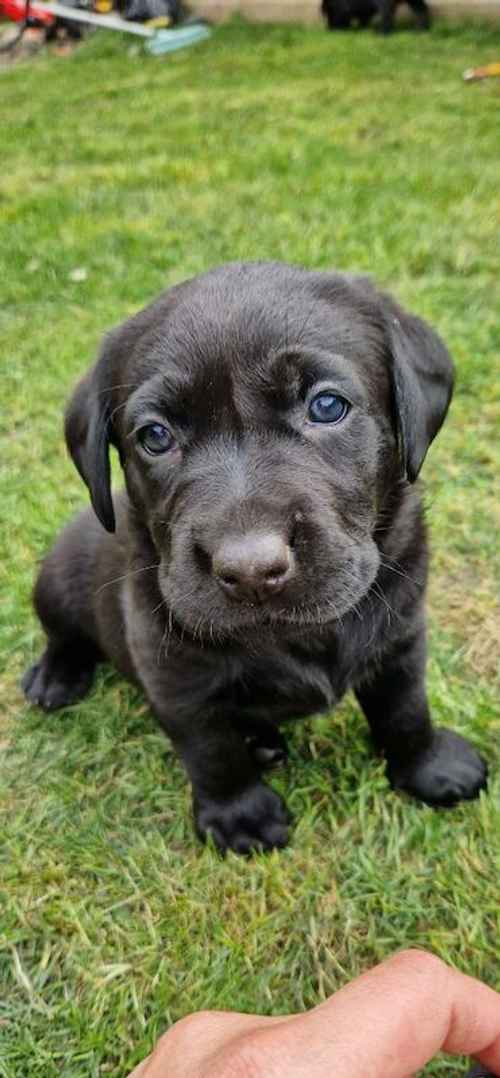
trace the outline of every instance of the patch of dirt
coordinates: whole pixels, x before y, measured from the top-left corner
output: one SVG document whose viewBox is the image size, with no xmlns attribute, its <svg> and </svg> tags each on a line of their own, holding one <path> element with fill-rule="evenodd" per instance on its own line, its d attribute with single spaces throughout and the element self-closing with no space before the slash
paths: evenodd
<svg viewBox="0 0 500 1078">
<path fill-rule="evenodd" d="M 0 36 L 0 65 L 9 66 L 18 62 L 30 59 L 42 50 L 46 44 L 44 31 L 37 29 L 28 29 L 19 37 L 19 24 L 11 24 L 4 29 Z"/>
<path fill-rule="evenodd" d="M 452 631 L 463 643 L 462 657 L 471 670 L 479 676 L 493 678 L 500 676 L 500 591 L 494 578 L 472 568 L 461 575 L 430 573 L 429 598 L 431 608 L 444 628 Z"/>
<path fill-rule="evenodd" d="M 18 24 L 9 24 L 0 34 L 0 66 L 10 66 L 31 60 L 40 55 L 49 53 L 58 56 L 64 56 L 71 55 L 76 47 L 80 42 L 80 38 L 76 38 L 68 33 L 64 27 L 58 27 L 52 38 L 48 42 L 45 30 L 39 27 L 29 27 L 20 37 Z"/>
</svg>

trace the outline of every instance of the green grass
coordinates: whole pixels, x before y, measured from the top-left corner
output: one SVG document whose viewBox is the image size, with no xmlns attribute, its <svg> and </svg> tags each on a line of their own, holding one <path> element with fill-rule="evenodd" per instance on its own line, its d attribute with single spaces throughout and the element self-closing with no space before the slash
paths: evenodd
<svg viewBox="0 0 500 1078">
<path fill-rule="evenodd" d="M 202 1006 L 276 1013 L 307 1007 L 398 947 L 423 945 L 494 986 L 499 970 L 499 716 L 497 701 L 499 515 L 492 503 L 498 467 L 499 415 L 494 396 L 498 343 L 498 115 L 500 83 L 462 84 L 463 68 L 499 58 L 499 29 L 438 26 L 428 38 L 404 31 L 385 41 L 370 33 L 329 36 L 320 29 L 248 27 L 236 22 L 216 32 L 209 43 L 161 60 L 148 59 L 120 35 L 95 35 L 69 59 L 44 58 L 0 73 L 3 106 L 1 191 L 3 311 L 1 487 L 1 632 L 0 1073 L 4 1078 L 124 1076 L 170 1022 Z M 59 527 L 87 496 L 62 447 L 61 412 L 71 387 L 89 363 L 100 335 L 173 281 L 234 258 L 266 258 L 368 271 L 441 331 L 458 362 L 458 387 L 450 418 L 424 469 L 433 546 L 429 686 L 435 717 L 469 736 L 486 754 L 493 769 L 489 794 L 448 814 L 425 809 L 389 791 L 382 767 L 370 751 L 364 722 L 350 697 L 332 716 L 297 726 L 290 737 L 291 765 L 273 780 L 297 820 L 289 847 L 278 855 L 221 859 L 194 839 L 186 777 L 137 692 L 106 670 L 84 703 L 49 717 L 26 707 L 18 688 L 20 673 L 41 648 L 41 637 L 29 604 L 34 568 Z M 457 1065 L 441 1059 L 431 1073 L 456 1075 Z M 74 282 L 72 271 L 84 267 L 86 279 Z"/>
</svg>

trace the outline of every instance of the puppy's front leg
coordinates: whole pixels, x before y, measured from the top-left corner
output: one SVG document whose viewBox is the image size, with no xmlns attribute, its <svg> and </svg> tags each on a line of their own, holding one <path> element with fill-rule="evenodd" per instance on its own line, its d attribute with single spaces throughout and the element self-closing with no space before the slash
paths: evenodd
<svg viewBox="0 0 500 1078">
<path fill-rule="evenodd" d="M 231 721 L 230 704 L 225 702 L 223 682 L 209 657 L 186 645 L 171 646 L 167 659 L 156 664 L 153 660 L 159 649 L 142 648 L 137 645 L 134 649 L 134 661 L 153 710 L 182 760 L 192 783 L 194 816 L 197 832 L 203 840 L 210 834 L 218 847 L 223 851 L 230 849 L 243 854 L 255 849 L 268 849 L 285 846 L 288 834 L 288 814 L 279 796 L 260 779 L 259 771 L 242 735 Z"/>
<path fill-rule="evenodd" d="M 356 694 L 369 722 L 375 742 L 386 756 L 388 777 L 393 787 L 403 789 L 422 801 L 432 805 L 449 807 L 464 799 L 474 799 L 486 785 L 487 769 L 483 760 L 467 740 L 450 730 L 433 726 L 430 718 L 425 685 L 425 632 L 422 626 L 412 636 L 400 642 L 387 658 L 383 659 L 370 679 L 356 687 Z"/>
<path fill-rule="evenodd" d="M 183 716 L 161 713 L 156 709 L 161 723 L 173 742 L 184 763 L 192 784 L 194 817 L 198 834 L 204 840 L 209 833 L 218 847 L 224 851 L 229 848 L 238 853 L 246 854 L 255 849 L 268 849 L 285 846 L 288 834 L 288 814 L 279 796 L 260 779 L 259 773 L 243 739 L 234 728 L 227 717 L 207 705 L 200 715 Z"/>
</svg>

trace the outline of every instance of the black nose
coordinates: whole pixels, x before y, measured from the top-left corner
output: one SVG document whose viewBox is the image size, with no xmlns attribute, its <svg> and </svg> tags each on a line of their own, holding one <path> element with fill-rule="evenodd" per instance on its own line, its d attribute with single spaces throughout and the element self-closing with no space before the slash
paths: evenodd
<svg viewBox="0 0 500 1078">
<path fill-rule="evenodd" d="M 226 593 L 236 599 L 249 599 L 253 601 L 262 602 L 281 592 L 294 576 L 294 560 L 292 550 L 278 533 L 254 532 L 242 536 L 225 538 L 217 549 L 212 559 L 212 571 L 218 582 Z"/>
</svg>

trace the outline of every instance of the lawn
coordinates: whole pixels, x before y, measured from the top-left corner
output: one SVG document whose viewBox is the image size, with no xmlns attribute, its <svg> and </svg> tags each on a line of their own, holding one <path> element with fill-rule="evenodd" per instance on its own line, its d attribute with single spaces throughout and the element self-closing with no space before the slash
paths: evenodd
<svg viewBox="0 0 500 1078">
<path fill-rule="evenodd" d="M 439 26 L 426 38 L 406 30 L 385 41 L 370 32 L 329 35 L 320 29 L 250 27 L 235 21 L 197 48 L 154 61 L 120 35 L 96 34 L 68 59 L 44 58 L 2 72 L 1 252 L 2 266 L 1 619 L 0 1075 L 5 1078 L 125 1076 L 168 1024 L 196 1008 L 213 1007 L 276 1013 L 308 1007 L 396 948 L 421 945 L 497 987 L 499 970 L 500 718 L 498 704 L 500 511 L 492 505 L 500 439 L 494 371 L 499 352 L 499 80 L 465 86 L 460 75 L 467 66 L 499 59 L 500 28 Z M 103 331 L 140 307 L 168 284 L 232 258 L 266 258 L 367 271 L 438 328 L 457 360 L 458 388 L 447 424 L 423 468 L 432 544 L 429 687 L 435 718 L 472 738 L 492 764 L 489 793 L 451 812 L 434 812 L 389 791 L 383 767 L 371 753 L 364 721 L 351 697 L 333 715 L 298 725 L 290 735 L 291 763 L 271 780 L 295 815 L 291 844 L 282 852 L 245 860 L 203 849 L 194 837 L 185 775 L 138 693 L 105 668 L 84 703 L 48 717 L 26 706 L 17 686 L 21 672 L 40 650 L 41 636 L 29 603 L 35 566 L 60 526 L 86 499 L 86 491 L 65 454 L 60 415 L 71 387 L 89 363 Z M 441 1058 L 430 1073 L 453 1076 L 466 1067 Z"/>
</svg>

